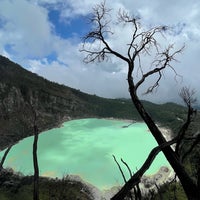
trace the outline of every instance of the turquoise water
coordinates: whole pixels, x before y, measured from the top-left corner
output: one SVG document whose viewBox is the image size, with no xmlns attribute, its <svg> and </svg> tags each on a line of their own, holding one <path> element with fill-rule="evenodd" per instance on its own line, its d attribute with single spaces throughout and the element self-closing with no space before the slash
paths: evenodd
<svg viewBox="0 0 200 200">
<path fill-rule="evenodd" d="M 57 128 L 44 132 L 39 135 L 38 148 L 38 156 L 40 171 L 40 175 L 54 177 L 63 177 L 64 175 L 71 174 L 82 176 L 82 179 L 96 186 L 101 189 L 106 189 L 123 183 L 122 177 L 116 164 L 113 159 L 112 155 L 115 155 L 117 159 L 121 164 L 125 173 L 127 178 L 130 176 L 126 168 L 120 161 L 121 158 L 128 163 L 133 172 L 142 165 L 151 149 L 157 145 L 144 123 L 135 123 L 126 128 L 122 128 L 130 123 L 116 120 L 96 119 L 92 119 L 84 119 L 65 122 L 61 128 Z M 3 167 L 8 166 L 27 175 L 33 174 L 32 159 L 32 149 L 33 137 L 29 137 L 22 140 L 12 148 Z M 156 159 L 151 167 L 147 172 L 147 174 L 151 174 L 156 173 L 161 166 L 168 164 L 162 153 Z M 4 152 L 0 152 L 0 155 Z"/>
</svg>

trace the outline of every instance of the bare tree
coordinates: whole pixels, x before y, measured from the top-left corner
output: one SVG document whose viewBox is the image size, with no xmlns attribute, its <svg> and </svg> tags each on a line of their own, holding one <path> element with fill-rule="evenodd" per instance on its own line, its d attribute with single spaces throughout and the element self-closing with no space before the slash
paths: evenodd
<svg viewBox="0 0 200 200">
<path fill-rule="evenodd" d="M 134 199 L 137 200 L 141 200 L 142 198 L 141 191 L 139 185 L 139 181 L 136 181 L 134 184 L 131 184 L 131 188 L 133 188 L 134 192 Z M 119 169 L 124 181 L 126 185 L 128 185 L 127 182 L 126 178 L 122 169 L 115 156 L 113 155 L 114 160 L 116 163 Z M 135 177 L 134 172 L 133 174 L 128 164 L 121 158 L 121 162 L 125 165 L 128 170 L 130 175 L 130 180 L 134 175 Z M 133 199 L 132 194 L 130 190 L 130 189 L 127 190 L 129 191 L 128 195 L 131 200 Z M 135 178 L 138 180 L 137 177 Z"/>
<path fill-rule="evenodd" d="M 33 200 L 39 200 L 39 168 L 37 154 L 38 135 L 39 134 L 38 129 L 36 122 L 37 118 L 37 114 L 35 110 L 31 104 L 31 108 L 33 112 L 34 117 L 33 122 L 34 135 L 33 148 L 33 158 L 34 174 L 34 181 L 33 196 Z"/>
<path fill-rule="evenodd" d="M 10 145 L 5 151 L 0 163 L 0 172 L 3 168 L 3 165 L 5 161 L 7 156 L 13 145 Z"/>
<path fill-rule="evenodd" d="M 128 44 L 127 43 L 126 53 L 122 52 L 119 50 L 114 49 L 107 39 L 109 35 L 111 37 L 115 34 L 112 28 L 112 24 L 116 23 L 112 21 L 111 14 L 111 10 L 106 7 L 105 2 L 96 5 L 93 9 L 93 13 L 90 18 L 90 22 L 92 23 L 92 29 L 83 39 L 83 45 L 81 51 L 86 54 L 84 62 L 88 63 L 96 61 L 101 62 L 107 60 L 113 56 L 126 63 L 128 68 L 127 79 L 129 87 L 129 91 L 132 101 L 140 115 L 148 127 L 158 144 L 158 148 L 152 152 L 153 158 L 161 149 L 167 159 L 177 175 L 181 183 L 188 198 L 191 200 L 199 198 L 199 191 L 196 183 L 189 175 L 185 169 L 181 161 L 178 153 L 172 149 L 170 145 L 177 142 L 182 137 L 184 129 L 180 131 L 179 138 L 175 138 L 171 143 L 166 141 L 161 131 L 160 131 L 151 117 L 144 107 L 138 96 L 138 89 L 145 83 L 147 79 L 151 77 L 155 78 L 154 83 L 148 87 L 145 93 L 150 93 L 158 87 L 163 76 L 164 70 L 171 69 L 177 77 L 177 74 L 171 63 L 176 60 L 175 57 L 183 51 L 184 46 L 176 50 L 174 48 L 171 44 L 163 50 L 158 42 L 157 36 L 163 35 L 169 28 L 165 26 L 159 26 L 147 29 L 142 26 L 138 17 L 130 16 L 130 14 L 121 10 L 118 13 L 118 19 L 117 21 L 118 25 L 131 26 L 132 30 L 131 38 Z M 112 199 L 123 199 L 134 186 L 135 182 L 139 183 L 142 173 L 135 173 L 132 177 Z M 144 66 L 141 61 L 142 56 L 149 56 L 152 60 L 149 66 Z M 147 165 L 151 164 L 152 159 L 146 160 L 144 168 L 141 171 L 146 170 Z M 190 112 L 188 116 L 192 116 Z"/>
<path fill-rule="evenodd" d="M 181 129 L 179 130 L 178 135 L 178 139 L 176 145 L 176 150 L 175 148 L 176 153 L 180 156 L 181 155 L 181 151 L 185 141 L 186 132 L 194 117 L 197 111 L 193 109 L 192 105 L 196 102 L 197 99 L 194 97 L 195 91 L 193 90 L 191 90 L 187 87 L 183 87 L 180 92 L 179 94 L 183 101 L 187 107 L 188 110 L 187 115 L 187 119 Z M 194 137 L 195 141 L 197 142 L 198 137 Z M 183 152 L 182 154 L 184 158 L 187 155 L 183 155 Z M 192 144 L 191 147 L 193 146 Z"/>
</svg>

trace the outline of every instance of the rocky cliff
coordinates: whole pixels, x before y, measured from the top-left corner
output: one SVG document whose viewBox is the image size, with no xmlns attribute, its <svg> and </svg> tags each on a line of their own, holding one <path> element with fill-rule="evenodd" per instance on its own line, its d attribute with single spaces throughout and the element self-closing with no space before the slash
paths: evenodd
<svg viewBox="0 0 200 200">
<path fill-rule="evenodd" d="M 49 81 L 23 68 L 19 65 L 11 61 L 7 57 L 0 56 L 0 134 L 1 138 L 0 143 L 0 150 L 9 144 L 17 141 L 20 139 L 33 134 L 34 111 L 37 115 L 37 121 L 36 123 L 39 129 L 39 132 L 58 126 L 64 121 L 69 119 L 91 117 L 108 117 L 132 119 L 140 119 L 130 100 L 122 99 L 107 99 L 92 95 L 87 94 L 75 89 Z"/>
<path fill-rule="evenodd" d="M 95 95 L 90 95 L 66 86 L 62 85 L 46 80 L 46 79 L 28 71 L 17 64 L 2 56 L 0 56 L 0 138 L 1 136 L 0 145 L 0 150 L 9 144 L 17 141 L 20 139 L 33 134 L 34 113 L 36 112 L 37 116 L 37 120 L 36 123 L 40 132 L 53 127 L 56 127 L 64 121 L 69 119 L 91 117 L 110 117 L 124 119 L 141 120 L 131 101 L 127 99 L 108 99 L 99 97 Z M 186 112 L 185 108 L 176 104 L 170 103 L 159 105 L 144 101 L 144 105 L 154 119 L 155 120 L 165 125 L 170 125 L 170 128 L 175 128 L 182 122 L 177 119 L 179 118 L 184 119 Z"/>
<path fill-rule="evenodd" d="M 30 72 L 22 68 L 18 65 L 12 62 L 6 58 L 1 56 L 0 59 L 0 127 L 0 133 L 1 137 L 0 144 L 1 148 L 10 143 L 14 142 L 23 137 L 33 134 L 34 111 L 37 113 L 37 125 L 40 131 L 54 127 L 61 123 L 64 120 L 79 117 L 88 117 L 93 115 L 91 111 L 94 110 L 95 106 L 83 100 L 75 95 L 75 90 L 49 81 Z"/>
</svg>

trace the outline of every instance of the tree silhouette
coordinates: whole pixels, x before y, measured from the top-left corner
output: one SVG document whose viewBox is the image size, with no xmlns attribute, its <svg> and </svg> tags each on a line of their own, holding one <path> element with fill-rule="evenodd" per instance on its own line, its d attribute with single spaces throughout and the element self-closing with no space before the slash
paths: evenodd
<svg viewBox="0 0 200 200">
<path fill-rule="evenodd" d="M 37 154 L 38 138 L 39 133 L 36 121 L 37 121 L 37 114 L 35 108 L 30 104 L 32 112 L 33 112 L 33 125 L 34 133 L 33 150 L 33 158 L 34 174 L 34 179 L 33 186 L 34 184 L 33 193 L 33 200 L 39 200 L 39 168 Z"/>
<path fill-rule="evenodd" d="M 7 156 L 13 145 L 10 145 L 5 151 L 2 158 L 1 157 L 0 166 L 0 172 L 3 168 L 3 165 L 5 161 Z"/>
<path fill-rule="evenodd" d="M 111 9 L 107 8 L 105 2 L 98 4 L 93 8 L 93 12 L 89 19 L 92 24 L 92 29 L 83 39 L 83 45 L 80 51 L 85 53 L 84 63 L 88 63 L 105 61 L 114 56 L 125 63 L 128 67 L 127 78 L 129 89 L 129 91 L 132 101 L 140 115 L 148 127 L 158 144 L 158 147 L 152 150 L 143 166 L 130 178 L 116 195 L 111 199 L 124 199 L 124 198 L 134 186 L 140 182 L 141 175 L 146 171 L 153 161 L 154 157 L 161 151 L 162 151 L 173 169 L 177 175 L 183 187 L 188 199 L 199 199 L 199 192 L 197 184 L 189 175 L 182 164 L 178 151 L 181 142 L 185 132 L 189 125 L 193 114 L 191 105 L 193 101 L 188 101 L 188 98 L 191 99 L 191 92 L 189 96 L 183 92 L 182 97 L 186 97 L 186 103 L 189 109 L 187 121 L 183 125 L 177 137 L 176 137 L 171 141 L 167 142 L 161 131 L 160 131 L 151 117 L 144 107 L 138 95 L 138 90 L 149 78 L 153 77 L 155 81 L 149 86 L 145 92 L 145 94 L 153 92 L 159 85 L 165 71 L 165 70 L 170 69 L 174 72 L 176 77 L 178 75 L 173 67 L 171 63 L 176 60 L 176 56 L 182 52 L 185 46 L 175 50 L 174 45 L 169 44 L 167 48 L 163 49 L 161 44 L 159 44 L 157 36 L 162 36 L 169 28 L 165 26 L 159 26 L 147 29 L 141 25 L 139 17 L 133 17 L 127 12 L 120 10 L 118 13 L 117 21 L 113 22 L 111 15 Z M 129 43 L 127 44 L 126 53 L 116 50 L 108 40 L 108 36 L 115 36 L 115 32 L 111 29 L 113 24 L 115 24 L 131 27 L 132 31 Z M 151 59 L 150 64 L 145 63 L 145 66 L 141 61 L 144 55 Z M 169 146 L 175 143 L 179 144 L 175 151 Z"/>
</svg>

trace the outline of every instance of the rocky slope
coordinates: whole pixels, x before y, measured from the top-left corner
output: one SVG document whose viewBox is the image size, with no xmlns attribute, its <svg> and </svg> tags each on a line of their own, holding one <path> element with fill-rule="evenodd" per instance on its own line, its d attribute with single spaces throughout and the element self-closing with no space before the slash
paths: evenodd
<svg viewBox="0 0 200 200">
<path fill-rule="evenodd" d="M 113 100 L 108 100 L 92 95 L 85 94 L 77 90 L 51 82 L 41 77 L 26 70 L 17 64 L 2 56 L 0 56 L 0 128 L 0 133 L 1 137 L 0 146 L 2 148 L 6 146 L 10 143 L 12 143 L 23 137 L 34 134 L 33 133 L 34 112 L 37 112 L 37 122 L 36 122 L 40 132 L 46 129 L 57 126 L 64 120 L 75 118 L 93 117 L 96 116 L 104 117 L 106 116 L 110 117 L 114 116 L 118 109 L 108 111 Z M 126 104 L 122 106 L 121 102 L 115 102 L 115 107 L 127 107 Z M 127 110 L 131 111 L 130 106 L 132 106 L 129 102 Z M 124 117 L 120 113 L 119 116 Z M 104 101 L 107 101 L 106 105 Z"/>
<path fill-rule="evenodd" d="M 135 110 L 131 101 L 126 99 L 107 99 L 99 97 L 95 95 L 90 95 L 66 86 L 51 82 L 37 75 L 26 70 L 19 65 L 0 55 L 0 137 L 1 135 L 0 146 L 1 149 L 9 144 L 17 141 L 22 138 L 33 134 L 34 113 L 36 111 L 37 117 L 36 123 L 40 132 L 47 129 L 58 126 L 62 122 L 69 119 L 91 117 L 109 117 L 127 119 L 140 120 L 140 118 Z M 183 118 L 185 114 L 185 108 L 176 104 L 171 104 L 158 105 L 148 102 L 144 102 L 145 106 L 150 112 L 154 119 L 163 122 L 167 125 L 172 122 L 176 125 L 180 123 L 177 119 L 177 112 L 179 118 Z"/>
<path fill-rule="evenodd" d="M 26 70 L 17 64 L 2 56 L 0 56 L 0 138 L 0 149 L 4 148 L 10 144 L 14 143 L 23 138 L 33 134 L 34 117 L 34 113 L 36 113 L 36 123 L 39 129 L 39 132 L 60 125 L 63 121 L 76 118 L 95 117 L 109 117 L 125 119 L 140 120 L 140 119 L 130 100 L 124 99 L 107 99 L 98 97 L 94 95 L 90 95 L 68 87 L 51 82 L 41 77 Z M 158 105 L 148 102 L 144 102 L 145 107 L 150 113 L 154 120 L 159 123 L 172 129 L 175 134 L 185 119 L 187 114 L 186 109 L 182 106 L 172 103 L 167 103 L 162 105 Z M 199 165 L 200 145 L 198 144 L 190 156 L 185 162 L 185 166 L 190 172 L 191 176 L 195 176 L 195 171 Z M 198 112 L 196 117 L 186 135 L 191 136 L 199 134 L 200 126 L 200 113 Z"/>
</svg>

